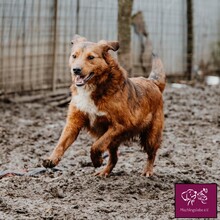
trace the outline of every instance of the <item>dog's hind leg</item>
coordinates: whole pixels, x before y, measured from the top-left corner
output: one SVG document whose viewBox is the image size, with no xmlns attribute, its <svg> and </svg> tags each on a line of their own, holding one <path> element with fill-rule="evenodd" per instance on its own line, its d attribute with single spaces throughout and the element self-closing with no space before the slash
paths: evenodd
<svg viewBox="0 0 220 220">
<path fill-rule="evenodd" d="M 100 176 L 107 177 L 111 172 L 115 166 L 118 160 L 118 152 L 117 154 L 119 143 L 116 147 L 116 145 L 114 146 L 110 146 L 109 150 L 108 148 L 109 154 L 109 156 L 108 163 L 104 169 L 94 174 L 97 176 Z"/>
<path fill-rule="evenodd" d="M 158 124 L 154 122 L 151 126 L 141 133 L 140 138 L 142 147 L 147 154 L 148 156 L 147 161 L 142 174 L 143 176 L 147 176 L 148 177 L 153 175 L 153 168 L 156 155 L 157 151 L 161 144 L 162 136 L 162 127 L 161 123 Z"/>
</svg>

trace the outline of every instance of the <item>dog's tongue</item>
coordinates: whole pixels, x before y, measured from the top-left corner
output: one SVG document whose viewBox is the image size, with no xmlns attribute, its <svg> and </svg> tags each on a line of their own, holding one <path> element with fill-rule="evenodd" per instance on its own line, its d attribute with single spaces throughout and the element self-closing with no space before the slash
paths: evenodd
<svg viewBox="0 0 220 220">
<path fill-rule="evenodd" d="M 84 79 L 83 77 L 77 75 L 75 79 L 75 84 L 78 85 L 84 85 L 85 84 Z"/>
</svg>

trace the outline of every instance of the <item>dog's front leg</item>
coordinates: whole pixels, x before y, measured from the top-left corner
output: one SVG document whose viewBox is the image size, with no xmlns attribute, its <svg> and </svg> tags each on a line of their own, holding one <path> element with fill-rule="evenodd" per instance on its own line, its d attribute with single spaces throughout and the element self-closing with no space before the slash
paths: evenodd
<svg viewBox="0 0 220 220">
<path fill-rule="evenodd" d="M 111 161 L 115 161 L 114 160 L 112 157 L 116 156 L 117 157 L 116 151 L 117 153 L 117 148 L 119 144 L 119 140 L 116 140 L 122 133 L 124 129 L 123 130 L 123 126 L 119 125 L 120 126 L 115 126 L 108 129 L 105 134 L 98 139 L 93 145 L 91 148 L 91 159 L 93 163 L 94 167 L 99 167 L 101 166 L 103 161 L 102 154 L 103 153 L 107 150 L 111 153 L 110 158 Z M 117 158 L 115 158 L 116 162 L 114 163 L 112 163 L 112 162 L 107 165 L 111 166 L 117 162 Z M 113 168 L 112 166 L 110 170 L 109 168 L 110 173 Z M 115 149 L 115 150 L 113 149 L 114 147 Z"/>
<path fill-rule="evenodd" d="M 117 145 L 117 143 L 113 143 L 109 148 L 108 150 L 109 152 L 109 157 L 108 162 L 105 168 L 94 174 L 97 176 L 100 176 L 107 177 L 111 172 L 115 166 L 117 162 L 118 158 L 118 153 L 117 151 L 119 146 L 119 142 Z"/>
<path fill-rule="evenodd" d="M 57 165 L 61 159 L 63 155 L 70 145 L 74 142 L 78 135 L 81 129 L 84 125 L 85 121 L 85 116 L 79 111 L 70 105 L 66 124 L 63 130 L 60 138 L 57 145 L 56 146 L 49 158 L 45 159 L 43 162 L 43 166 L 47 168 L 51 168 Z"/>
</svg>

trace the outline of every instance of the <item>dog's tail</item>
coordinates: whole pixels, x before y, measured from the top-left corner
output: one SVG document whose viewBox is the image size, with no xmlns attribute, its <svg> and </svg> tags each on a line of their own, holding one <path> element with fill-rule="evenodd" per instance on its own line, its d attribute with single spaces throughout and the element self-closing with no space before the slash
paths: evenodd
<svg viewBox="0 0 220 220">
<path fill-rule="evenodd" d="M 152 53 L 152 69 L 150 74 L 148 78 L 154 82 L 159 88 L 161 92 L 163 92 L 165 87 L 166 81 L 166 77 L 162 61 L 161 60 L 156 54 Z"/>
</svg>

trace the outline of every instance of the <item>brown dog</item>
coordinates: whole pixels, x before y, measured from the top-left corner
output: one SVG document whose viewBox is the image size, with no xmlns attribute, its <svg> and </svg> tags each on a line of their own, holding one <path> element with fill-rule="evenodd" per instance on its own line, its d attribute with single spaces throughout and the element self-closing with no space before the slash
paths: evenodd
<svg viewBox="0 0 220 220">
<path fill-rule="evenodd" d="M 117 161 L 117 149 L 121 143 L 135 136 L 139 136 L 141 145 L 148 155 L 148 159 L 142 175 L 149 176 L 153 175 L 153 167 L 156 153 L 161 143 L 162 132 L 164 124 L 163 105 L 162 95 L 165 85 L 165 75 L 161 60 L 156 56 L 153 57 L 152 71 L 148 79 L 142 77 L 134 78 L 128 78 L 126 72 L 113 58 L 108 52 L 110 50 L 116 51 L 120 48 L 118 42 L 113 42 L 101 41 L 97 43 L 89 42 L 84 38 L 76 35 L 72 41 L 73 46 L 71 52 L 69 63 L 71 70 L 73 83 L 71 87 L 72 95 L 72 99 L 69 108 L 66 124 L 58 143 L 50 157 L 43 162 L 43 167 L 53 167 L 57 165 L 61 159 L 64 153 L 77 137 L 82 128 L 86 128 L 91 134 L 97 138 L 91 149 L 91 159 L 95 167 L 101 167 L 103 160 L 102 155 L 107 149 L 109 152 L 109 160 L 107 166 L 100 172 L 96 175 L 105 176 L 110 174 Z"/>
</svg>

